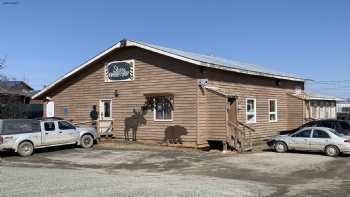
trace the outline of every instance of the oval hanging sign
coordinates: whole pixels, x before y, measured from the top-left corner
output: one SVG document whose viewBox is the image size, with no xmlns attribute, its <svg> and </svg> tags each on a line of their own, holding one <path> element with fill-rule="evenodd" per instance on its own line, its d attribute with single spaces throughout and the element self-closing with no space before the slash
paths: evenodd
<svg viewBox="0 0 350 197">
<path fill-rule="evenodd" d="M 117 61 L 115 62 L 111 62 L 106 65 L 105 72 L 105 78 L 107 82 L 118 81 L 122 81 L 133 80 L 134 72 L 134 61 Z"/>
</svg>

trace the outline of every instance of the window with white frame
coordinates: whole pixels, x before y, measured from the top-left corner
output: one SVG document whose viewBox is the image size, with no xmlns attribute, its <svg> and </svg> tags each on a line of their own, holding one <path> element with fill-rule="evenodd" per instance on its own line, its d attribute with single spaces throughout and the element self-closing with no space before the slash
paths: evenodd
<svg viewBox="0 0 350 197">
<path fill-rule="evenodd" d="M 256 99 L 248 98 L 246 100 L 246 122 L 249 123 L 256 123 Z"/>
<path fill-rule="evenodd" d="M 277 99 L 269 99 L 269 121 L 272 122 L 277 122 L 278 119 L 277 115 L 278 117 L 277 106 Z"/>
<path fill-rule="evenodd" d="M 154 120 L 159 121 L 172 121 L 173 119 L 173 97 L 171 96 L 155 96 L 154 99 Z"/>
</svg>

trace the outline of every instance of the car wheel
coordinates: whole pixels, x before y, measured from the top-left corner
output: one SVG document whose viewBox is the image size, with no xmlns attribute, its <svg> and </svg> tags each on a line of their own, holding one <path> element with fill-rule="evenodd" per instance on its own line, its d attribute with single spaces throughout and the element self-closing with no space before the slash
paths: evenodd
<svg viewBox="0 0 350 197">
<path fill-rule="evenodd" d="M 288 148 L 286 144 L 283 142 L 279 141 L 275 143 L 275 151 L 279 153 L 282 153 L 287 152 Z"/>
<path fill-rule="evenodd" d="M 30 142 L 26 141 L 21 143 L 20 143 L 18 147 L 17 151 L 19 155 L 24 157 L 29 156 L 33 154 L 34 148 L 33 144 Z"/>
<path fill-rule="evenodd" d="M 337 147 L 333 145 L 330 145 L 326 147 L 325 152 L 327 156 L 335 157 L 339 155 L 340 151 L 339 151 L 338 147 Z"/>
<path fill-rule="evenodd" d="M 92 136 L 88 134 L 84 135 L 83 135 L 81 139 L 81 143 L 80 143 L 83 148 L 91 148 L 93 146 L 94 142 L 94 140 Z"/>
</svg>

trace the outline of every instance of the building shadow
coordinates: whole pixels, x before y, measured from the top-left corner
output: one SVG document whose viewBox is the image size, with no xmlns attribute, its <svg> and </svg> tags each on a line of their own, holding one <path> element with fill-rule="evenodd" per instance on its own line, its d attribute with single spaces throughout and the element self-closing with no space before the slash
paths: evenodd
<svg viewBox="0 0 350 197">
<path fill-rule="evenodd" d="M 140 111 L 138 111 L 134 109 L 133 111 L 133 115 L 130 117 L 125 118 L 124 123 L 124 136 L 126 141 L 129 141 L 130 139 L 129 135 L 130 129 L 132 132 L 132 141 L 136 141 L 137 139 L 137 133 L 139 126 L 146 125 L 147 123 L 147 121 L 144 116 L 146 112 L 142 110 Z"/>
<path fill-rule="evenodd" d="M 182 136 L 187 135 L 188 133 L 188 131 L 183 127 L 179 125 L 174 125 L 176 126 L 170 126 L 165 129 L 164 142 L 170 144 L 183 144 Z"/>
</svg>

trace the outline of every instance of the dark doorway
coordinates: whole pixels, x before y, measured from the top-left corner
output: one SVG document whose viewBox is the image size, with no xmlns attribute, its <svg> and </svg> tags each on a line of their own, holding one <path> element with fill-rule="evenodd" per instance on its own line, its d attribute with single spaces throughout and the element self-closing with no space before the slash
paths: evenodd
<svg viewBox="0 0 350 197">
<path fill-rule="evenodd" d="M 237 104 L 236 100 L 238 99 L 234 98 L 228 98 L 227 101 L 228 99 L 227 106 L 227 117 L 228 121 L 233 122 L 231 123 L 236 123 L 237 121 Z"/>
</svg>

